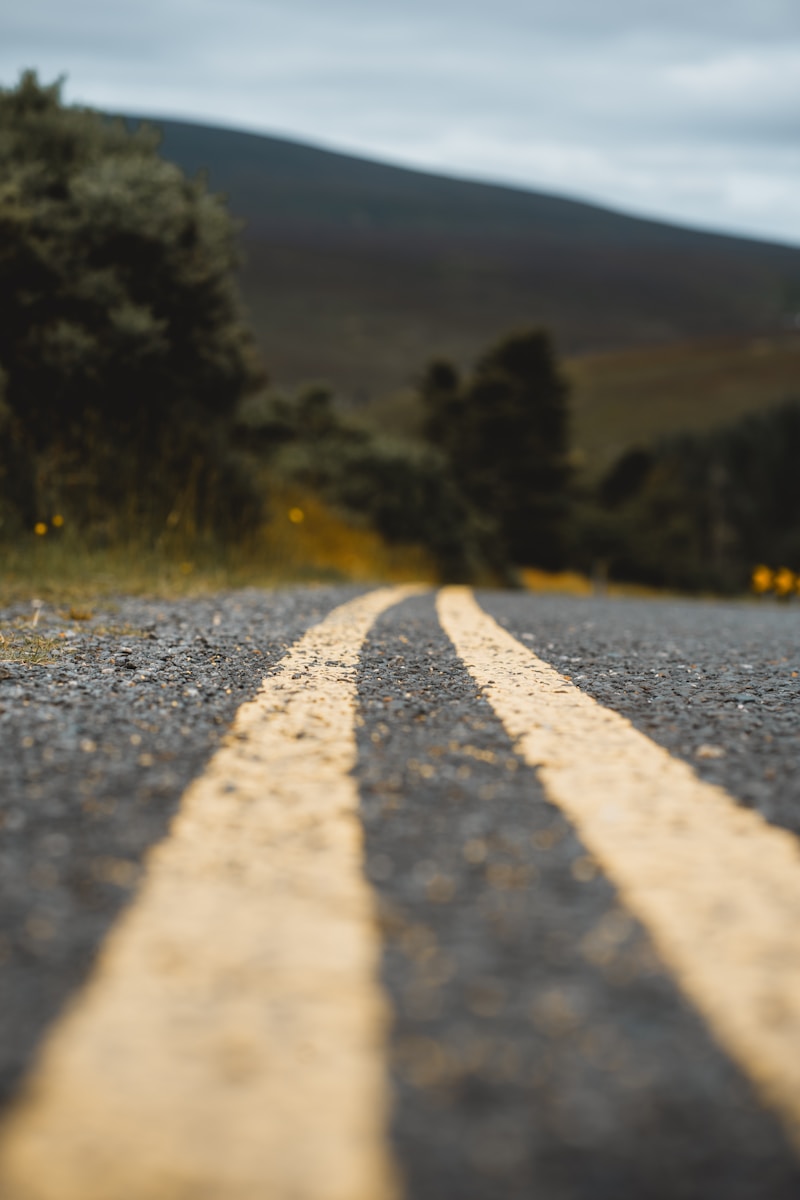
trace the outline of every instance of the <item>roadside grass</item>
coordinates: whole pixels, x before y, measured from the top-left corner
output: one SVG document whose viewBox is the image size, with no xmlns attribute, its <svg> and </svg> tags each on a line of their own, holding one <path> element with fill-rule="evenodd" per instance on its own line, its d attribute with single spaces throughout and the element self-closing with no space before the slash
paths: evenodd
<svg viewBox="0 0 800 1200">
<path fill-rule="evenodd" d="M 534 568 L 521 568 L 518 573 L 523 586 L 528 591 L 539 593 L 552 593 L 579 596 L 595 596 L 656 598 L 676 594 L 665 589 L 659 589 L 637 584 L 608 581 L 594 581 L 587 576 L 574 571 L 549 572 Z"/>
<path fill-rule="evenodd" d="M 440 582 L 434 563 L 420 546 L 390 546 L 373 530 L 354 526 L 313 496 L 287 488 L 271 498 L 271 518 L 249 543 L 225 547 L 207 540 L 177 536 L 148 541 L 129 538 L 104 546 L 91 546 L 63 528 L 0 546 L 0 609 L 17 609 L 12 620 L 0 621 L 0 661 L 42 663 L 66 649 L 65 640 L 36 632 L 37 614 L 44 605 L 63 622 L 93 622 L 96 608 L 102 611 L 104 624 L 92 630 L 127 637 L 144 636 L 144 632 L 107 621 L 114 611 L 114 597 L 139 595 L 169 598 L 207 594 L 247 587 L 273 588 L 295 584 L 424 582 L 434 586 Z M 599 595 L 654 598 L 675 593 L 642 585 L 592 579 L 575 571 L 551 572 L 529 567 L 517 570 L 520 585 L 527 591 L 585 596 Z M 477 580 L 481 586 L 492 586 L 491 580 Z"/>
<path fill-rule="evenodd" d="M 73 621 L 92 616 L 92 605 L 102 599 L 106 610 L 115 595 L 189 596 L 251 586 L 274 587 L 296 583 L 436 581 L 435 565 L 420 547 L 387 545 L 373 530 L 354 526 L 313 497 L 289 489 L 271 497 L 270 518 L 252 539 L 226 547 L 210 540 L 169 531 L 161 538 L 148 540 L 126 537 L 104 546 L 92 546 L 65 527 L 37 535 L 33 533 L 0 548 L 0 607 L 41 602 L 62 608 Z"/>
<path fill-rule="evenodd" d="M 125 642 L 139 638 L 145 639 L 152 636 L 151 631 L 134 626 L 127 622 L 119 623 L 107 619 L 115 608 L 114 600 L 103 600 L 101 610 L 96 617 L 95 612 L 86 608 L 46 606 L 40 598 L 34 598 L 28 613 L 0 618 L 0 679 L 3 679 L 2 666 L 13 663 L 37 666 L 51 664 L 71 653 L 75 647 L 75 623 L 84 624 L 91 637 L 111 638 Z M 43 632 L 37 630 L 38 620 L 44 611 Z"/>
<path fill-rule="evenodd" d="M 63 640 L 49 635 L 40 635 L 15 623 L 14 625 L 4 624 L 0 630 L 0 666 L 4 663 L 20 663 L 32 665 L 41 665 L 55 661 L 57 656 L 64 653 L 65 648 Z"/>
</svg>

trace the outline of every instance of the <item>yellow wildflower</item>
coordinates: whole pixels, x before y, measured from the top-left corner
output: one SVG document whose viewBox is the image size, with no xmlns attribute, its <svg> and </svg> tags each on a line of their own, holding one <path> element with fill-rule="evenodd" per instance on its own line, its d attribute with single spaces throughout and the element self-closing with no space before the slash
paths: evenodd
<svg viewBox="0 0 800 1200">
<path fill-rule="evenodd" d="M 776 595 L 783 597 L 789 595 L 794 590 L 795 582 L 795 576 L 793 572 L 785 567 L 781 567 L 775 574 L 773 582 L 773 587 Z"/>
<path fill-rule="evenodd" d="M 759 594 L 764 594 L 771 590 L 773 585 L 774 573 L 768 566 L 761 564 L 754 568 L 751 578 L 751 584 L 753 591 Z"/>
</svg>

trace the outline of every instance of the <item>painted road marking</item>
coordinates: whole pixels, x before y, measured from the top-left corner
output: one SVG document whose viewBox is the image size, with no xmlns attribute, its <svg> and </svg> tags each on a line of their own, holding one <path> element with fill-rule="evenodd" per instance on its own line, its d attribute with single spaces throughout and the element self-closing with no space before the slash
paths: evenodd
<svg viewBox="0 0 800 1200">
<path fill-rule="evenodd" d="M 800 843 L 794 835 L 766 823 L 758 814 L 737 805 L 721 788 L 701 782 L 689 767 L 636 730 L 627 719 L 595 702 L 511 636 L 480 608 L 469 590 L 452 588 L 438 594 L 438 611 L 445 633 L 528 763 L 536 767 L 548 797 L 563 810 L 628 907 L 647 926 L 662 957 L 726 1051 L 752 1079 L 764 1100 L 779 1114 L 796 1145 L 800 1148 Z"/>
<path fill-rule="evenodd" d="M 241 706 L 230 734 L 202 777 L 187 790 L 169 836 L 148 857 L 146 880 L 134 904 L 108 937 L 92 979 L 49 1038 L 0 1142 L 0 1195 L 6 1200 L 389 1200 L 398 1194 L 387 1142 L 389 1094 L 386 1072 L 387 1007 L 378 980 L 380 949 L 371 890 L 365 881 L 356 784 L 350 774 L 355 764 L 356 674 L 360 649 L 375 618 L 417 588 L 386 588 L 344 604 L 304 635 L 251 702 Z"/>
</svg>

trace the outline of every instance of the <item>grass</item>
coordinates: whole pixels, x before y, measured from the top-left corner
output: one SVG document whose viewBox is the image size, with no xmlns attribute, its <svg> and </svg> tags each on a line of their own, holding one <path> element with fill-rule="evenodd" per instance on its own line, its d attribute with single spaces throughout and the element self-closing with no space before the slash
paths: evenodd
<svg viewBox="0 0 800 1200">
<path fill-rule="evenodd" d="M 586 576 L 574 571 L 549 572 L 534 568 L 524 568 L 519 571 L 520 579 L 526 590 L 539 593 L 550 593 L 583 596 L 601 595 L 615 597 L 655 598 L 672 594 L 663 589 L 657 589 L 643 585 L 606 581 L 596 583 Z"/>
<path fill-rule="evenodd" d="M 50 664 L 70 653 L 73 647 L 70 641 L 71 634 L 62 629 L 57 634 L 49 630 L 40 634 L 36 629 L 43 602 L 37 598 L 28 617 L 17 616 L 0 622 L 0 664 L 17 663 L 28 665 L 45 665 Z M 94 621 L 94 612 L 72 606 L 68 609 L 57 609 L 54 614 L 60 622 L 92 622 L 91 633 L 95 636 L 110 636 L 126 641 L 135 638 L 149 636 L 148 632 L 126 623 L 121 624 L 105 621 Z M 107 615 L 113 604 L 104 606 Z M 52 626 L 52 613 L 48 624 Z"/>
<path fill-rule="evenodd" d="M 33 534 L 0 548 L 0 607 L 44 601 L 62 608 L 74 621 L 90 617 L 92 605 L 119 595 L 153 595 L 171 597 L 209 593 L 246 586 L 272 587 L 299 582 L 398 582 L 410 580 L 435 581 L 436 573 L 433 563 L 421 549 L 411 546 L 388 546 L 374 531 L 353 526 L 313 497 L 289 490 L 271 497 L 272 518 L 247 546 L 225 547 L 202 540 L 174 539 L 157 547 L 148 541 L 129 538 L 110 546 L 92 547 L 67 530 L 38 537 Z"/>
<path fill-rule="evenodd" d="M 63 641 L 56 637 L 41 635 L 24 628 L 19 622 L 14 624 L 5 624 L 0 631 L 0 663 L 22 663 L 32 665 L 40 665 L 54 661 L 58 654 L 63 654 L 65 649 Z"/>
</svg>

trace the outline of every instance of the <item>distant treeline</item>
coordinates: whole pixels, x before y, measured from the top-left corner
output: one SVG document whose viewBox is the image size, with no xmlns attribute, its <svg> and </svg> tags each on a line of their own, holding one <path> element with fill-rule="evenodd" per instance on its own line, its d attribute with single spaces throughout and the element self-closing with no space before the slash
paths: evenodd
<svg viewBox="0 0 800 1200">
<path fill-rule="evenodd" d="M 758 560 L 800 569 L 800 404 L 793 402 L 715 433 L 682 437 L 626 453 L 597 486 L 584 485 L 571 466 L 569 396 L 547 332 L 536 329 L 513 333 L 488 350 L 467 374 L 440 360 L 421 372 L 418 387 L 425 424 L 417 440 L 393 439 L 368 431 L 338 414 L 330 392 L 320 386 L 292 399 L 272 394 L 256 353 L 235 285 L 238 232 L 222 201 L 159 157 L 156 134 L 62 104 L 59 86 L 45 87 L 30 72 L 0 96 L 0 539 L 26 538 L 52 521 L 92 545 L 122 540 L 177 547 L 193 542 L 246 543 L 268 519 L 275 485 L 300 487 L 390 542 L 424 546 L 443 579 L 512 581 L 517 566 L 566 567 L 679 588 L 741 589 Z"/>
<path fill-rule="evenodd" d="M 746 417 L 710 433 L 674 436 L 649 449 L 632 449 L 622 456 L 583 505 L 583 515 L 577 520 L 582 529 L 584 562 L 595 555 L 605 559 L 613 576 L 688 590 L 703 589 L 734 591 L 744 589 L 756 564 L 765 562 L 800 570 L 800 400 L 788 400 L 772 410 Z"/>
</svg>

